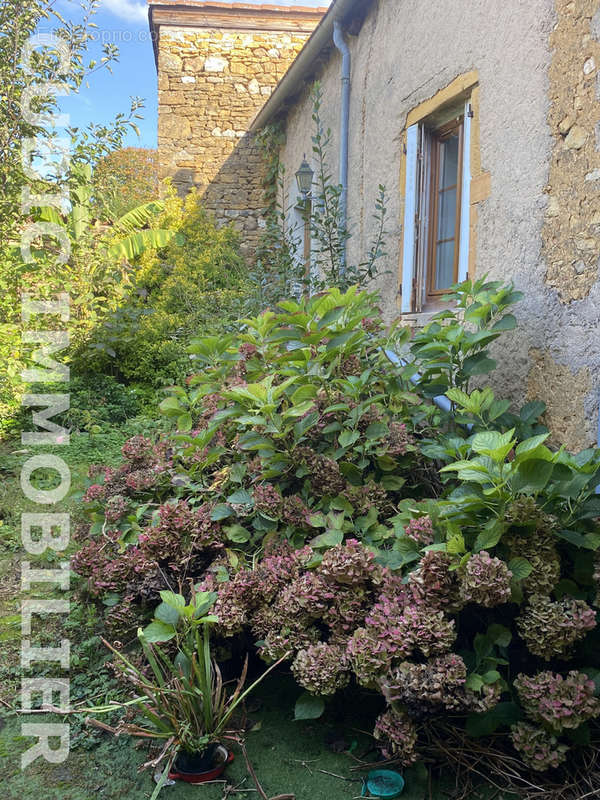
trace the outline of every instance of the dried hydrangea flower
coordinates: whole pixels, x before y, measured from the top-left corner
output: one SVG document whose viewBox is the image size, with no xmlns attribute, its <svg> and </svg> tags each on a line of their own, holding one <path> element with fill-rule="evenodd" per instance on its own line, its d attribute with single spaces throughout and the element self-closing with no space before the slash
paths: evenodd
<svg viewBox="0 0 600 800">
<path fill-rule="evenodd" d="M 469 711 L 477 713 L 483 713 L 489 711 L 499 703 L 502 693 L 502 688 L 500 680 L 492 684 L 484 684 L 481 690 L 477 691 L 467 688 L 464 689 L 463 702 L 463 709 Z"/>
<path fill-rule="evenodd" d="M 319 497 L 328 496 L 338 496 L 346 487 L 346 482 L 341 472 L 337 461 L 318 453 L 309 447 L 297 447 L 294 452 L 294 458 L 305 465 L 308 470 L 311 487 L 315 495 Z"/>
<path fill-rule="evenodd" d="M 218 617 L 218 630 L 221 635 L 229 637 L 240 634 L 248 623 L 248 607 L 244 597 L 240 582 L 228 581 L 216 586 L 218 596 L 211 612 Z"/>
<path fill-rule="evenodd" d="M 102 499 L 105 495 L 105 486 L 98 484 L 93 484 L 88 488 L 84 494 L 82 499 L 85 504 L 92 503 Z"/>
<path fill-rule="evenodd" d="M 260 642 L 259 649 L 262 656 L 268 660 L 275 661 L 287 655 L 291 660 L 299 650 L 305 649 L 319 641 L 321 633 L 316 627 L 308 625 L 305 619 L 283 619 L 280 612 L 270 607 L 263 607 L 252 617 L 252 631 Z"/>
<path fill-rule="evenodd" d="M 536 530 L 508 535 L 503 540 L 510 548 L 510 557 L 523 557 L 530 563 L 532 569 L 529 575 L 520 582 L 525 594 L 542 594 L 549 595 L 560 580 L 561 567 L 559 554 L 556 545 L 556 539 L 553 534 L 543 531 Z"/>
<path fill-rule="evenodd" d="M 507 509 L 504 516 L 505 520 L 512 526 L 533 528 L 538 531 L 543 531 L 550 532 L 558 527 L 558 522 L 556 518 L 544 512 L 537 504 L 534 498 L 530 496 L 521 496 L 514 501 Z"/>
<path fill-rule="evenodd" d="M 403 661 L 387 675 L 380 685 L 384 695 L 388 703 L 398 702 L 419 711 L 423 705 L 432 707 L 441 706 L 449 710 L 459 709 L 463 706 L 464 698 L 460 691 L 464 686 L 467 674 L 466 666 L 462 658 L 453 653 L 434 658 L 423 664 Z"/>
<path fill-rule="evenodd" d="M 518 554 L 527 559 L 531 565 L 532 571 L 522 582 L 523 590 L 529 594 L 546 594 L 552 592 L 560 580 L 561 564 L 554 540 L 547 536 L 544 543 L 539 536 L 537 542 L 531 541 L 531 550 L 522 547 Z M 535 552 L 532 551 L 535 546 Z"/>
<path fill-rule="evenodd" d="M 512 726 L 510 737 L 515 748 L 519 753 L 524 762 L 532 769 L 539 772 L 543 772 L 551 768 L 556 768 L 566 760 L 566 754 L 569 748 L 565 745 L 559 744 L 555 736 L 543 729 L 532 725 L 526 722 L 519 722 Z"/>
<path fill-rule="evenodd" d="M 434 532 L 433 523 L 429 515 L 417 518 L 409 521 L 404 530 L 405 535 L 410 538 L 421 547 L 425 547 L 434 543 Z"/>
<path fill-rule="evenodd" d="M 108 592 L 121 592 L 129 589 L 137 593 L 135 582 L 140 576 L 152 571 L 156 565 L 153 561 L 148 560 L 138 548 L 131 548 L 121 555 L 114 555 L 112 559 L 93 568 L 88 580 L 88 586 L 91 596 L 100 597 Z"/>
<path fill-rule="evenodd" d="M 458 581 L 456 571 L 451 571 L 452 557 L 446 553 L 439 551 L 428 551 L 422 558 L 417 568 L 408 576 L 408 585 L 415 602 L 431 607 L 435 606 L 438 609 L 456 610 L 459 604 Z"/>
<path fill-rule="evenodd" d="M 365 627 L 373 638 L 383 643 L 388 654 L 388 658 L 395 657 L 404 658 L 409 656 L 413 651 L 415 644 L 413 637 L 409 634 L 410 628 L 403 616 L 406 606 L 406 599 L 405 595 L 394 596 L 382 591 L 377 601 L 365 618 Z"/>
<path fill-rule="evenodd" d="M 518 632 L 532 654 L 548 660 L 556 656 L 566 656 L 574 644 L 596 626 L 596 613 L 584 601 L 566 597 L 561 600 L 553 602 L 550 598 L 540 595 L 532 595 L 526 607 L 516 621 Z"/>
<path fill-rule="evenodd" d="M 361 375 L 362 370 L 362 366 L 360 358 L 357 354 L 351 354 L 342 360 L 340 367 L 340 374 L 344 377 Z"/>
<path fill-rule="evenodd" d="M 139 492 L 146 491 L 157 485 L 159 479 L 159 475 L 155 468 L 143 468 L 145 469 L 135 470 L 129 473 L 125 478 L 126 486 L 130 492 Z"/>
<path fill-rule="evenodd" d="M 358 627 L 363 625 L 369 608 L 372 602 L 372 594 L 362 585 L 348 587 L 336 586 L 331 602 L 323 614 L 323 620 L 328 626 L 335 637 L 348 637 Z"/>
<path fill-rule="evenodd" d="M 496 557 L 491 557 L 487 551 L 483 550 L 471 556 L 460 572 L 460 598 L 465 603 L 476 603 L 488 608 L 507 603 L 511 597 L 511 585 L 512 573 L 504 561 Z"/>
<path fill-rule="evenodd" d="M 144 436 L 139 435 L 133 437 L 124 443 L 122 447 L 122 452 L 123 458 L 127 461 L 137 463 L 145 462 L 149 461 L 154 453 L 154 445 L 152 441 Z"/>
<path fill-rule="evenodd" d="M 305 614 L 313 618 L 322 618 L 336 598 L 336 591 L 323 576 L 313 571 L 309 571 L 292 580 L 288 585 L 283 587 L 277 602 L 285 615 Z"/>
<path fill-rule="evenodd" d="M 379 581 L 382 573 L 381 567 L 376 563 L 374 554 L 368 550 L 356 539 L 349 539 L 344 543 L 331 548 L 324 553 L 322 561 L 319 567 L 319 574 L 329 581 L 335 583 L 355 586 L 371 580 Z"/>
<path fill-rule="evenodd" d="M 510 557 L 523 557 L 531 564 L 532 569 L 530 573 L 520 584 L 527 594 L 550 594 L 560 579 L 560 558 L 556 545 L 554 530 L 559 526 L 556 518 L 545 513 L 536 503 L 533 497 L 525 496 L 517 499 L 510 505 L 505 513 L 505 518 L 511 528 L 502 541 L 510 547 Z"/>
<path fill-rule="evenodd" d="M 404 456 L 408 451 L 410 446 L 414 444 L 414 440 L 408 431 L 406 424 L 395 421 L 390 423 L 389 427 L 388 446 L 388 454 L 394 456 Z"/>
<path fill-rule="evenodd" d="M 413 763 L 416 759 L 417 732 L 413 721 L 403 712 L 390 708 L 377 718 L 374 731 L 374 737 L 382 743 L 382 752 L 385 757 L 397 759 L 402 765 L 407 766 Z"/>
<path fill-rule="evenodd" d="M 281 516 L 283 505 L 283 498 L 277 489 L 271 483 L 257 484 L 253 489 L 254 506 L 255 510 L 272 519 L 277 519 Z"/>
<path fill-rule="evenodd" d="M 323 642 L 319 642 L 299 651 L 292 665 L 292 672 L 300 685 L 313 694 L 324 695 L 333 695 L 337 690 L 346 686 L 349 681 L 349 674 L 345 651 L 342 647 Z"/>
<path fill-rule="evenodd" d="M 284 522 L 289 525 L 296 528 L 305 528 L 309 526 L 309 520 L 311 512 L 302 499 L 297 495 L 291 495 L 283 499 L 283 504 L 281 516 Z"/>
<path fill-rule="evenodd" d="M 388 493 L 382 485 L 371 482 L 360 486 L 349 486 L 342 491 L 342 496 L 346 498 L 353 508 L 355 516 L 366 516 L 373 508 L 377 509 L 380 513 L 385 514 L 393 509 Z"/>
<path fill-rule="evenodd" d="M 158 529 L 185 536 L 187 540 L 194 550 L 201 550 L 205 548 L 210 548 L 221 545 L 222 540 L 222 533 L 220 524 L 211 519 L 212 507 L 208 502 L 194 509 L 185 501 L 178 501 L 174 503 L 168 503 L 159 507 L 159 514 Z"/>
<path fill-rule="evenodd" d="M 403 613 L 400 623 L 407 641 L 412 641 L 413 649 L 427 657 L 448 652 L 456 640 L 455 622 L 447 617 L 443 611 L 426 606 L 408 606 Z"/>
<path fill-rule="evenodd" d="M 368 688 L 375 688 L 380 678 L 389 671 L 391 660 L 391 655 L 385 640 L 378 638 L 374 631 L 364 628 L 357 628 L 349 639 L 346 650 L 347 657 L 353 672 L 361 685 Z"/>
<path fill-rule="evenodd" d="M 418 651 L 427 657 L 448 652 L 456 638 L 455 623 L 433 604 L 417 603 L 409 603 L 406 596 L 394 598 L 382 593 L 378 601 L 365 619 L 365 627 L 373 633 L 380 641 L 384 641 L 391 657 L 404 658 Z"/>
<path fill-rule="evenodd" d="M 583 673 L 572 670 L 566 677 L 550 671 L 544 671 L 532 676 L 521 674 L 513 681 L 518 693 L 520 701 L 528 717 L 536 723 L 548 725 L 557 734 L 566 729 L 575 729 L 588 720 L 600 716 L 600 700 L 595 697 L 595 683 Z"/>
<path fill-rule="evenodd" d="M 71 567 L 75 573 L 86 578 L 90 577 L 95 569 L 101 569 L 111 559 L 111 552 L 107 550 L 106 544 L 95 540 L 90 540 L 73 555 L 71 559 Z"/>
<path fill-rule="evenodd" d="M 118 522 L 127 512 L 129 508 L 129 501 L 123 495 L 113 495 L 107 499 L 104 509 L 106 521 L 113 523 Z"/>
</svg>

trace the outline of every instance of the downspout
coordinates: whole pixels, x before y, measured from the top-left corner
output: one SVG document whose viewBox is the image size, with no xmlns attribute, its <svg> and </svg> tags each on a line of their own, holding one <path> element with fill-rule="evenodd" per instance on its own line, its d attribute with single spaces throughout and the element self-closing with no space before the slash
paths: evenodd
<svg viewBox="0 0 600 800">
<path fill-rule="evenodd" d="M 340 150 L 339 157 L 340 173 L 339 182 L 341 186 L 340 211 L 340 223 L 342 231 L 347 231 L 348 180 L 349 156 L 349 136 L 351 81 L 351 59 L 350 50 L 344 37 L 341 23 L 339 19 L 334 19 L 333 40 L 335 46 L 342 56 L 342 72 L 341 76 L 342 90 L 341 117 Z M 346 240 L 344 239 L 342 256 L 341 273 L 345 273 L 346 259 Z"/>
</svg>

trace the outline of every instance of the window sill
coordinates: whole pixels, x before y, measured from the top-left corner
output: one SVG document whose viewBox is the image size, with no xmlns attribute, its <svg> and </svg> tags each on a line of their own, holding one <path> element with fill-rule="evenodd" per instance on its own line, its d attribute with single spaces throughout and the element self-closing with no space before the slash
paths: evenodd
<svg viewBox="0 0 600 800">
<path fill-rule="evenodd" d="M 409 312 L 401 313 L 400 317 L 402 326 L 414 328 L 421 328 L 428 324 L 436 314 L 437 314 L 444 309 L 438 308 L 437 309 L 418 312 Z"/>
<path fill-rule="evenodd" d="M 425 309 L 419 312 L 405 312 L 400 314 L 400 319 L 401 325 L 415 329 L 422 328 L 432 321 L 434 316 L 444 311 L 451 311 L 460 317 L 462 313 L 461 309 L 451 303 L 438 303 L 429 305 Z"/>
</svg>

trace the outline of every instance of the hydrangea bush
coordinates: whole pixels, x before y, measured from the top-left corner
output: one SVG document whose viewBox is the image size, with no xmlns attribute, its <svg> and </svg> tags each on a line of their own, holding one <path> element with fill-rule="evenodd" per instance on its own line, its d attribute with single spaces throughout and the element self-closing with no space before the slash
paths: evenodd
<svg viewBox="0 0 600 800">
<path fill-rule="evenodd" d="M 214 610 L 222 638 L 250 635 L 263 659 L 274 662 L 285 656 L 300 687 L 325 698 L 354 684 L 380 694 L 386 705 L 373 730 L 385 754 L 407 765 L 417 758 L 420 730 L 443 715 L 475 736 L 501 731 L 531 769 L 542 771 L 560 766 L 571 747 L 589 741 L 600 712 L 596 688 L 600 671 L 600 645 L 595 608 L 599 591 L 600 503 L 594 489 L 600 482 L 600 453 L 591 449 L 576 456 L 547 447 L 548 432 L 537 422 L 544 405 L 530 403 L 515 414 L 487 388 L 471 390 L 470 380 L 494 367 L 486 348 L 515 322 L 506 309 L 518 298 L 509 287 L 482 283 L 458 287 L 454 296 L 462 315 L 446 311 L 410 341 L 406 328 L 383 326 L 373 296 L 350 289 L 290 302 L 245 322 L 240 335 L 199 340 L 191 348 L 196 370 L 184 387 L 173 387 L 161 410 L 174 421 L 171 435 L 155 443 L 137 436 L 124 446 L 124 463 L 117 471 L 95 468 L 84 499 L 93 523 L 74 564 L 91 595 L 105 602 L 107 631 L 123 641 L 166 588 L 187 592 L 190 583 L 218 595 Z M 429 401 L 444 390 L 453 410 L 447 415 Z"/>
<path fill-rule="evenodd" d="M 73 563 L 93 597 L 104 597 L 112 619 L 119 619 L 118 603 L 127 598 L 127 607 L 143 614 L 162 591 L 203 573 L 219 554 L 224 566 L 235 566 L 244 555 L 260 551 L 264 539 L 288 540 L 295 548 L 320 536 L 320 551 L 340 541 L 357 527 L 384 555 L 395 538 L 396 505 L 420 490 L 415 478 L 415 462 L 436 481 L 436 471 L 418 452 L 417 440 L 427 428 L 411 410 L 419 403 L 407 377 L 392 368 L 385 350 L 401 348 L 408 335 L 405 330 L 383 326 L 372 296 L 363 293 L 334 291 L 247 321 L 244 335 L 199 340 L 191 349 L 199 370 L 184 387 L 173 387 L 161 410 L 177 424 L 172 436 L 157 443 L 138 436 L 123 446 L 123 464 L 117 471 L 100 467 L 91 469 L 90 485 L 82 499 L 92 520 L 87 541 Z"/>
</svg>

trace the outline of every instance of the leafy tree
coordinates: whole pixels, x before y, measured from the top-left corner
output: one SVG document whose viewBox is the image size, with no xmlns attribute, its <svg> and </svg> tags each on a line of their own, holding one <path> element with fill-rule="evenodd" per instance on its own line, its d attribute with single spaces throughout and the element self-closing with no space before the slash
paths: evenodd
<svg viewBox="0 0 600 800">
<path fill-rule="evenodd" d="M 41 157 L 47 164 L 49 154 L 62 153 L 69 147 L 71 167 L 91 167 L 111 150 L 121 147 L 129 130 L 134 129 L 143 103 L 139 98 L 133 98 L 129 113 L 120 113 L 108 124 L 91 123 L 84 129 L 52 126 L 52 117 L 59 112 L 61 94 L 77 93 L 90 75 L 100 69 L 109 69 L 118 59 L 118 49 L 107 43 L 99 60 L 89 60 L 87 50 L 99 0 L 82 0 L 80 22 L 65 21 L 58 10 L 56 0 L 5 0 L 0 5 L 0 206 L 0 359 L 9 366 L 0 389 L 0 417 L 9 418 L 16 406 L 19 375 L 27 356 L 21 350 L 19 330 L 19 297 L 21 292 L 31 292 L 40 297 L 48 297 L 65 290 L 77 298 L 72 315 L 90 320 L 104 301 L 104 289 L 119 283 L 104 255 L 95 250 L 89 237 L 82 237 L 75 255 L 65 264 L 57 265 L 52 247 L 38 248 L 31 263 L 24 262 L 18 244 L 20 233 L 29 222 L 44 214 L 36 205 L 36 196 L 56 195 L 64 189 L 76 206 L 81 206 L 81 172 L 64 170 L 57 155 L 38 175 L 33 168 Z M 70 66 L 66 73 L 59 53 L 48 37 L 33 48 L 27 46 L 34 34 L 50 30 L 67 45 Z M 40 115 L 38 121 L 22 113 L 31 92 L 31 111 Z M 73 219 L 79 232 L 86 226 L 85 219 Z M 23 154 L 29 148 L 32 168 L 28 169 Z M 59 87 L 55 94 L 42 86 L 55 83 Z M 54 239 L 44 242 L 54 246 Z"/>
<path fill-rule="evenodd" d="M 0 106 L 0 232 L 3 241 L 15 234 L 21 222 L 21 189 L 32 182 L 23 172 L 22 149 L 26 139 L 36 137 L 38 152 L 46 144 L 56 143 L 60 133 L 49 125 L 31 123 L 23 113 L 22 107 L 30 88 L 44 84 L 56 83 L 65 88 L 60 94 L 77 93 L 90 74 L 102 68 L 111 68 L 111 64 L 118 60 L 118 50 L 113 44 L 105 44 L 100 61 L 87 60 L 87 48 L 93 23 L 92 19 L 98 8 L 100 0 L 83 0 L 81 20 L 78 24 L 66 21 L 58 11 L 56 0 L 4 0 L 0 7 L 0 84 L 2 88 L 2 100 Z M 119 115 L 111 129 L 93 125 L 82 135 L 74 128 L 69 131 L 75 145 L 79 144 L 79 156 L 88 161 L 92 153 L 107 152 L 122 141 L 133 119 L 134 107 L 130 116 Z M 40 46 L 31 53 L 27 63 L 25 47 L 34 33 L 54 28 L 54 34 L 66 43 L 69 53 L 69 72 L 64 72 L 60 55 L 54 48 Z M 57 95 L 46 92 L 45 97 L 37 99 L 31 105 L 32 111 L 48 116 L 58 111 L 59 103 Z"/>
<path fill-rule="evenodd" d="M 158 163 L 158 154 L 156 150 L 148 148 L 125 147 L 110 152 L 97 163 L 94 172 L 94 202 L 98 216 L 110 222 L 117 217 L 121 217 L 133 209 L 155 199 L 159 192 Z"/>
</svg>

